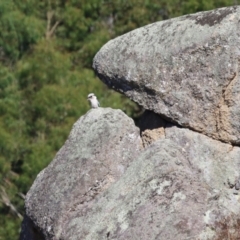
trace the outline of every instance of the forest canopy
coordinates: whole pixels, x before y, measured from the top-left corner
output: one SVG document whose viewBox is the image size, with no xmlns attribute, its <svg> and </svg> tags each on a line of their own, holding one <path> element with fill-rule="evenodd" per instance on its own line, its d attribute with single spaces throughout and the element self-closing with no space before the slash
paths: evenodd
<svg viewBox="0 0 240 240">
<path fill-rule="evenodd" d="M 96 78 L 91 66 L 93 57 L 96 53 L 107 41 L 132 30 L 150 23 L 182 15 L 220 7 L 236 5 L 239 1 L 233 0 L 104 0 L 0 0 L 0 7 L 0 215 L 0 239 L 18 239 L 22 218 L 24 214 L 24 198 L 37 175 L 42 169 L 48 165 L 65 141 L 73 124 L 79 117 L 87 112 L 89 108 L 86 98 L 88 93 L 93 92 L 97 95 L 102 105 L 121 109 L 134 119 L 138 115 L 139 107 L 121 95 L 110 90 Z"/>
</svg>

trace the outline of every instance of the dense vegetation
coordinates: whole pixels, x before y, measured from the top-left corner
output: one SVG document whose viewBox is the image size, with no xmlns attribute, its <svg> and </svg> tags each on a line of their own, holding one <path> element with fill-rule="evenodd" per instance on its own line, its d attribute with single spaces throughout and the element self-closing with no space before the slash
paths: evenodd
<svg viewBox="0 0 240 240">
<path fill-rule="evenodd" d="M 189 13 L 237 4 L 236 0 L 106 0 L 0 0 L 0 215 L 0 239 L 18 239 L 21 220 L 24 213 L 24 197 L 36 176 L 51 160 L 65 141 L 73 123 L 89 109 L 86 97 L 88 93 L 93 92 L 98 95 L 102 106 L 109 106 L 113 108 L 122 108 L 128 115 L 133 116 L 138 112 L 138 107 L 122 96 L 107 89 L 95 76 L 91 68 L 93 57 L 103 44 L 112 38 L 149 23 Z"/>
</svg>

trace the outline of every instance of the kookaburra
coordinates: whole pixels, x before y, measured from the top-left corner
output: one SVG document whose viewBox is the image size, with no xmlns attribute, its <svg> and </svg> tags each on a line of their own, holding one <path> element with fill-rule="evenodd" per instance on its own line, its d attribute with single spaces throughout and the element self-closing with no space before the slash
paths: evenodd
<svg viewBox="0 0 240 240">
<path fill-rule="evenodd" d="M 98 101 L 96 95 L 95 97 L 94 93 L 90 93 L 89 95 L 88 93 L 88 98 L 87 98 L 90 103 L 92 108 L 96 108 L 100 107 L 100 105 Z"/>
</svg>

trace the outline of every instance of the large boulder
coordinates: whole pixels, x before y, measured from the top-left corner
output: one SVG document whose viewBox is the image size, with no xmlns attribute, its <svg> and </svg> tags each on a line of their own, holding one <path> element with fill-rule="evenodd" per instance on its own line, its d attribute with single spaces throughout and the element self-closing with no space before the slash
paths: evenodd
<svg viewBox="0 0 240 240">
<path fill-rule="evenodd" d="M 70 240 L 116 239 L 120 240 L 189 239 L 209 240 L 240 239 L 240 212 L 239 183 L 240 149 L 212 139 L 199 133 L 186 129 L 181 129 L 175 126 L 168 125 L 165 129 L 165 138 L 160 139 L 133 158 L 131 163 L 121 177 L 107 188 L 104 182 L 97 186 L 89 200 L 84 196 L 89 194 L 80 178 L 85 174 L 84 163 L 78 158 L 79 163 L 68 166 L 67 169 L 72 169 L 70 175 L 68 170 L 59 172 L 50 166 L 39 176 L 28 194 L 26 201 L 27 214 L 41 229 L 45 237 L 39 239 Z M 75 187 L 73 191 L 67 188 L 70 180 Z M 57 177 L 55 184 L 49 180 Z M 33 237 L 24 239 L 35 240 L 40 238 Z M 55 158 L 55 169 L 58 166 Z M 66 180 L 58 181 L 59 177 Z M 49 230 L 53 235 L 46 234 Z M 65 161 L 72 161 L 65 157 Z M 62 155 L 61 150 L 57 156 Z M 65 169 L 68 163 L 64 163 Z M 26 218 L 27 224 L 30 220 Z"/>
<path fill-rule="evenodd" d="M 239 148 L 234 148 L 230 145 L 213 140 L 199 133 L 195 133 L 190 130 L 167 126 L 166 131 L 166 138 L 155 142 L 138 156 L 124 174 L 119 181 L 115 182 L 108 190 L 97 199 L 92 207 L 83 215 L 76 211 L 72 213 L 72 218 L 66 226 L 66 239 L 109 239 L 128 240 L 181 239 L 217 240 L 230 239 L 239 239 L 240 235 L 239 229 L 240 225 L 239 183 L 239 169 L 240 161 L 239 156 L 240 152 Z"/>
<path fill-rule="evenodd" d="M 240 144 L 240 123 L 239 119 L 240 81 L 239 77 L 240 37 L 238 30 L 240 26 L 240 7 L 230 7 L 196 14 L 152 24 L 124 35 L 106 44 L 94 59 L 94 68 L 103 81 L 148 109 L 140 122 L 142 141 L 140 137 L 140 132 L 132 120 L 119 110 L 98 108 L 90 110 L 75 123 L 69 137 L 52 162 L 37 177 L 26 197 L 25 204 L 26 212 L 22 226 L 21 240 L 73 240 L 118 239 L 122 240 L 185 239 L 214 240 L 240 239 L 240 148 L 234 144 Z"/>
<path fill-rule="evenodd" d="M 67 140 L 54 159 L 47 168 L 40 172 L 28 193 L 25 201 L 26 215 L 23 223 L 21 237 L 22 240 L 48 239 L 60 239 L 60 236 L 64 235 L 66 224 L 70 221 L 69 216 L 76 211 L 84 215 L 88 208 L 92 207 L 95 197 L 99 194 L 107 190 L 111 184 L 121 177 L 138 153 L 142 149 L 142 145 L 139 130 L 134 124 L 133 120 L 125 115 L 121 110 L 115 110 L 108 108 L 99 108 L 93 109 L 83 116 L 75 123 Z M 71 239 L 63 237 L 62 239 Z"/>
<path fill-rule="evenodd" d="M 235 6 L 189 15 L 154 23 L 130 32 L 111 41 L 104 45 L 94 58 L 93 66 L 97 74 L 104 83 L 118 91 L 123 93 L 146 109 L 151 110 L 161 115 L 166 119 L 219 140 L 239 145 L 240 141 L 240 78 L 239 74 L 240 50 L 240 7 Z"/>
</svg>

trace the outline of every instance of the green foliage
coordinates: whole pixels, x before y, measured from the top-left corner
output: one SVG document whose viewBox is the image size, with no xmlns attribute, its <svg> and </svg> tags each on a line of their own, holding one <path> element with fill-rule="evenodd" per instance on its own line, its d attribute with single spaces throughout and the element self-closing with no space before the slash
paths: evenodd
<svg viewBox="0 0 240 240">
<path fill-rule="evenodd" d="M 44 30 L 44 22 L 37 18 L 32 16 L 28 16 L 19 10 L 12 0 L 2 0 L 0 4 L 0 10 L 1 14 L 0 21 L 0 38 L 1 54 L 0 52 L 1 61 L 6 64 L 15 63 L 22 55 L 25 52 L 29 49 L 31 45 L 37 43 L 41 36 Z"/>
<path fill-rule="evenodd" d="M 13 218 L 12 217 L 8 215 L 3 213 L 2 215 L 4 215 L 4 218 L 0 218 L 0 223 L 1 227 L 0 228 L 0 232 L 1 240 L 6 240 L 11 239 L 16 240 L 18 239 L 19 231 L 19 227 L 21 223 L 21 220 L 17 218 L 13 220 Z M 1 207 L 0 205 L 0 209 L 1 211 Z"/>
<path fill-rule="evenodd" d="M 91 68 L 93 58 L 97 51 L 109 40 L 143 25 L 168 18 L 199 11 L 237 4 L 239 1 L 225 0 L 191 0 L 187 1 L 179 0 L 101 0 L 50 0 L 46 1 L 32 0 L 0 0 L 0 7 L 0 215 L 0 239 L 18 239 L 21 217 L 24 213 L 23 206 L 23 197 L 29 189 L 36 176 L 43 168 L 47 166 L 66 139 L 73 123 L 82 115 L 88 111 L 89 107 L 86 97 L 88 93 L 93 92 L 97 95 L 103 107 L 120 108 L 133 118 L 137 117 L 140 110 L 138 106 L 118 93 L 110 90 L 98 80 Z"/>
</svg>

